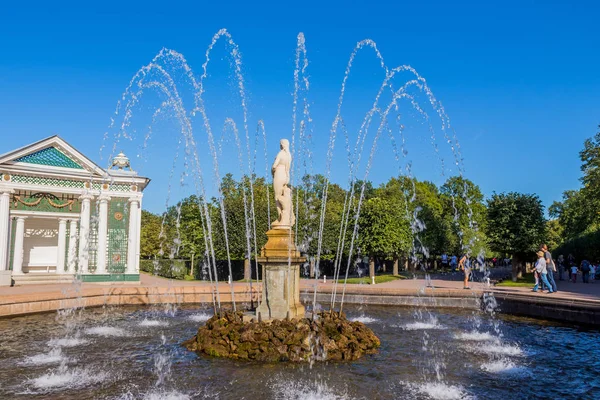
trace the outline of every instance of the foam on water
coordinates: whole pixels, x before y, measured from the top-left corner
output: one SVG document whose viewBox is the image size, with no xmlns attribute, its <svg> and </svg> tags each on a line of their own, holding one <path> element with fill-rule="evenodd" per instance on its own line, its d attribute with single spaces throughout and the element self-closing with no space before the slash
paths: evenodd
<svg viewBox="0 0 600 400">
<path fill-rule="evenodd" d="M 526 369 L 526 368 L 519 366 L 513 362 L 507 359 L 501 359 L 482 364 L 481 367 L 482 370 L 487 372 L 494 373 L 522 374 Z"/>
<path fill-rule="evenodd" d="M 48 342 L 48 346 L 55 347 L 73 347 L 89 343 L 89 340 L 78 338 L 62 338 L 60 339 L 52 339 Z"/>
<path fill-rule="evenodd" d="M 276 398 L 282 400 L 346 400 L 351 398 L 344 391 L 340 392 L 329 387 L 323 382 L 316 382 L 304 381 L 304 382 L 284 380 L 283 379 L 275 382 L 270 386 Z"/>
<path fill-rule="evenodd" d="M 192 398 L 190 395 L 181 393 L 173 390 L 174 391 L 158 390 L 159 389 L 140 395 L 142 396 L 135 395 L 130 392 L 124 394 L 117 398 L 117 400 L 135 400 L 139 399 L 148 400 L 188 400 Z"/>
<path fill-rule="evenodd" d="M 366 324 L 377 322 L 379 321 L 378 319 L 363 315 L 355 317 L 352 318 L 349 318 L 350 321 L 355 322 L 360 322 Z"/>
<path fill-rule="evenodd" d="M 203 313 L 198 313 L 200 314 L 194 314 L 189 316 L 188 319 L 189 319 L 195 322 L 202 322 L 206 321 L 212 317 L 211 315 Z"/>
<path fill-rule="evenodd" d="M 522 349 L 517 345 L 504 344 L 497 342 L 499 343 L 486 343 L 479 346 L 471 346 L 466 348 L 469 350 L 477 353 L 492 354 L 504 355 L 511 356 L 519 356 L 523 355 Z"/>
<path fill-rule="evenodd" d="M 409 383 L 407 385 L 411 390 L 420 394 L 436 400 L 459 400 L 472 399 L 473 397 L 468 394 L 461 386 L 450 385 L 442 382 L 424 382 L 426 383 L 419 384 Z"/>
<path fill-rule="evenodd" d="M 61 367 L 54 371 L 36 378 L 28 380 L 28 384 L 37 389 L 47 390 L 66 389 L 72 389 L 102 382 L 107 379 L 109 375 L 102 371 L 97 371 L 87 368 L 77 368 L 69 369 L 62 364 Z"/>
<path fill-rule="evenodd" d="M 58 363 L 62 362 L 67 360 L 62 353 L 61 348 L 54 348 L 48 353 L 39 354 L 32 356 L 27 357 L 22 363 L 24 365 L 42 365 Z"/>
<path fill-rule="evenodd" d="M 155 320 L 151 320 L 145 319 L 139 323 L 139 326 L 146 327 L 151 327 L 168 326 L 168 322 L 167 321 Z"/>
<path fill-rule="evenodd" d="M 407 325 L 402 326 L 403 329 L 408 330 L 425 330 L 444 329 L 444 326 L 440 325 L 436 320 L 432 320 L 427 322 L 421 322 L 421 321 L 405 324 Z"/>
<path fill-rule="evenodd" d="M 454 335 L 454 338 L 458 340 L 471 341 L 488 341 L 490 342 L 499 341 L 499 339 L 488 332 L 470 331 L 472 332 L 462 332 Z"/>
<path fill-rule="evenodd" d="M 126 336 L 127 332 L 123 329 L 114 327 L 106 326 L 100 326 L 98 327 L 90 328 L 85 331 L 86 334 L 98 336 L 111 337 L 119 337 Z"/>
</svg>

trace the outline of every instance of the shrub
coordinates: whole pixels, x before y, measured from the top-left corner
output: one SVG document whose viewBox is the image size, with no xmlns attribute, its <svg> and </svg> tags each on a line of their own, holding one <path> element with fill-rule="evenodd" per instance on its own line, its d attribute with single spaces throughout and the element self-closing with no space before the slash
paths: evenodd
<svg viewBox="0 0 600 400">
<path fill-rule="evenodd" d="M 176 279 L 183 279 L 187 273 L 186 260 L 182 260 L 178 259 L 174 260 L 168 259 L 142 259 L 140 262 L 140 270 L 146 272 L 167 278 Z"/>
</svg>

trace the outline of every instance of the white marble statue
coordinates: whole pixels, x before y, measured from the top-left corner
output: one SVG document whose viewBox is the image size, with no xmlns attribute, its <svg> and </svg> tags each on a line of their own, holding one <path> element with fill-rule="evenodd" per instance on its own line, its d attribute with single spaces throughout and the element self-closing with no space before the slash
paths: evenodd
<svg viewBox="0 0 600 400">
<path fill-rule="evenodd" d="M 290 171 L 292 159 L 289 149 L 289 141 L 286 139 L 280 139 L 280 150 L 276 158 L 272 167 L 274 193 L 278 214 L 278 219 L 272 223 L 273 229 L 290 229 L 295 223 L 295 216 L 293 212 L 292 195 L 292 190 L 289 184 L 290 176 Z"/>
</svg>

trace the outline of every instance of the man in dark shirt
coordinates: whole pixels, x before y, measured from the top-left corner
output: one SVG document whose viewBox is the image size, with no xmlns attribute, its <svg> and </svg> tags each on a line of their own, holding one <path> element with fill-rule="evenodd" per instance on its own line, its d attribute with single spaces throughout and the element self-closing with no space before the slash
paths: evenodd
<svg viewBox="0 0 600 400">
<path fill-rule="evenodd" d="M 539 247 L 544 253 L 544 257 L 546 261 L 547 269 L 547 279 L 551 286 L 552 291 L 555 292 L 557 291 L 557 286 L 554 277 L 554 272 L 556 272 L 556 267 L 553 260 L 552 261 L 552 256 L 548 249 L 547 245 L 545 243 Z"/>
</svg>

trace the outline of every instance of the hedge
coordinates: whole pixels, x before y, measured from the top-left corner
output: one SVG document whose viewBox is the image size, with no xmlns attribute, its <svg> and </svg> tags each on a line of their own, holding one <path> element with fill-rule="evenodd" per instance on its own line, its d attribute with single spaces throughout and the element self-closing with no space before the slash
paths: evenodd
<svg viewBox="0 0 600 400">
<path fill-rule="evenodd" d="M 140 262 L 140 270 L 145 272 L 164 277 L 174 279 L 184 279 L 184 277 L 187 273 L 186 260 L 176 259 L 177 260 L 163 259 L 142 259 Z"/>
<path fill-rule="evenodd" d="M 595 262 L 600 260 L 600 230 L 583 234 L 562 244 L 552 252 L 554 258 L 558 258 L 558 256 L 562 254 L 566 260 L 568 255 L 571 254 L 575 257 L 577 263 L 580 263 L 584 258 L 591 262 Z"/>
</svg>

